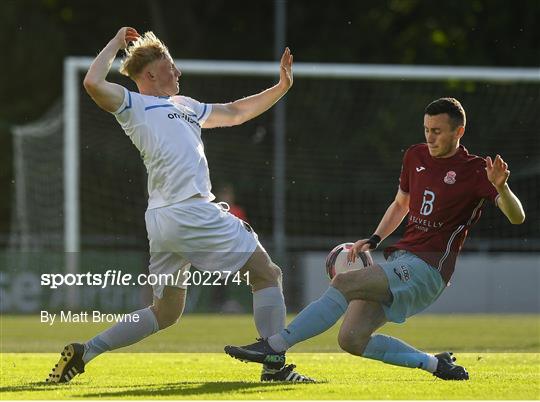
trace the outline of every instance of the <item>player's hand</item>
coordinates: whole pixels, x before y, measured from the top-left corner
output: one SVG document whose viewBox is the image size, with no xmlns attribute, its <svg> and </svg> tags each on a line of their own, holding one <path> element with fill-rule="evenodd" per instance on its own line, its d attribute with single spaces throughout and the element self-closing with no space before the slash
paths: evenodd
<svg viewBox="0 0 540 402">
<path fill-rule="evenodd" d="M 358 255 L 361 251 L 366 251 L 370 250 L 370 244 L 368 243 L 369 239 L 363 239 L 355 242 L 349 251 L 347 257 L 347 261 L 353 263 L 354 263 Z"/>
<path fill-rule="evenodd" d="M 129 27 L 122 27 L 117 33 L 113 39 L 117 44 L 120 49 L 124 49 L 128 46 L 129 42 L 136 41 L 140 36 L 136 29 Z"/>
<path fill-rule="evenodd" d="M 279 84 L 287 91 L 293 84 L 293 71 L 292 73 L 293 56 L 290 50 L 287 46 L 281 58 L 280 65 L 280 80 Z"/>
<path fill-rule="evenodd" d="M 488 180 L 492 183 L 494 187 L 498 190 L 502 189 L 506 185 L 510 172 L 508 169 L 508 164 L 504 162 L 500 155 L 496 155 L 495 159 L 493 161 L 488 155 L 486 158 L 486 171 Z"/>
</svg>

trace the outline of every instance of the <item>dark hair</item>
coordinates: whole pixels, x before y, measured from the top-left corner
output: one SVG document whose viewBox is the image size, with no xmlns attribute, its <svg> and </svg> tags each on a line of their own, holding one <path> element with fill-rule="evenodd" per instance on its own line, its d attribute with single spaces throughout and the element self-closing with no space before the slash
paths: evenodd
<svg viewBox="0 0 540 402">
<path fill-rule="evenodd" d="M 456 98 L 447 98 L 438 99 L 430 103 L 425 109 L 425 114 L 432 116 L 446 113 L 449 116 L 453 130 L 459 126 L 465 127 L 466 123 L 466 115 L 464 110 L 460 102 Z"/>
</svg>

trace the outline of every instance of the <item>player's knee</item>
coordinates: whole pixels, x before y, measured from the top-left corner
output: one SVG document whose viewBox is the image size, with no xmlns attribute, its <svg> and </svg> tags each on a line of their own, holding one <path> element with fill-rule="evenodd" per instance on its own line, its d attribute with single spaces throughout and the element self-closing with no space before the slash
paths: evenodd
<svg viewBox="0 0 540 402">
<path fill-rule="evenodd" d="M 282 273 L 281 268 L 272 262 L 269 264 L 268 273 L 268 281 L 274 284 L 280 284 L 282 281 Z"/>
<path fill-rule="evenodd" d="M 331 286 L 337 289 L 347 297 L 347 295 L 351 282 L 348 274 L 346 273 L 337 273 L 339 274 L 335 275 L 331 282 Z"/>
<path fill-rule="evenodd" d="M 272 274 L 271 274 L 274 280 L 281 282 L 282 278 L 282 272 L 281 268 L 272 262 L 270 268 L 272 272 Z"/>
<path fill-rule="evenodd" d="M 357 356 L 361 356 L 364 351 L 367 344 L 370 338 L 370 334 L 362 334 L 346 332 L 340 332 L 338 336 L 338 343 L 341 349 L 349 353 Z"/>
<path fill-rule="evenodd" d="M 168 314 L 164 314 L 159 317 L 158 320 L 159 327 L 160 329 L 164 329 L 177 323 L 179 319 L 181 314 L 179 313 L 175 314 L 169 313 Z"/>
<path fill-rule="evenodd" d="M 182 314 L 182 309 L 176 308 L 177 309 L 163 308 L 158 308 L 157 306 L 153 306 L 153 310 L 155 314 L 160 330 L 164 329 L 170 326 L 175 324 L 179 319 Z"/>
<path fill-rule="evenodd" d="M 351 341 L 350 336 L 349 336 L 346 334 L 339 333 L 338 338 L 338 344 L 343 351 L 348 352 L 349 352 L 351 344 L 350 341 Z"/>
<path fill-rule="evenodd" d="M 281 282 L 282 273 L 281 269 L 275 264 L 269 260 L 265 266 L 260 267 L 256 270 L 252 270 L 250 279 L 253 284 L 272 284 Z"/>
</svg>

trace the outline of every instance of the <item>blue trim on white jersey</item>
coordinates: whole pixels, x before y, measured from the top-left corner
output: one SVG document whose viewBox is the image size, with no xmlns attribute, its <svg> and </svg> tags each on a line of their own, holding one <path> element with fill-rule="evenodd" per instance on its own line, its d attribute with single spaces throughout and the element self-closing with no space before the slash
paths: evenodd
<svg viewBox="0 0 540 402">
<path fill-rule="evenodd" d="M 148 110 L 156 108 L 165 107 L 175 107 L 175 105 L 169 104 L 161 104 L 157 105 L 154 105 L 145 107 L 145 111 Z"/>
<path fill-rule="evenodd" d="M 204 104 L 204 107 L 201 115 L 196 118 L 199 120 L 205 115 L 207 108 L 207 104 Z"/>
<path fill-rule="evenodd" d="M 132 102 L 131 93 L 130 91 L 126 91 L 128 92 L 128 104 L 117 114 L 120 114 L 126 110 L 131 108 L 132 106 Z"/>
</svg>

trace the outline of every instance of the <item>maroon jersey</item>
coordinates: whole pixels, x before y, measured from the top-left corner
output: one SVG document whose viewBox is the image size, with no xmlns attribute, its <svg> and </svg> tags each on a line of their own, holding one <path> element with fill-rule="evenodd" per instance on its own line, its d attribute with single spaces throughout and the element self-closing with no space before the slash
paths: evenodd
<svg viewBox="0 0 540 402">
<path fill-rule="evenodd" d="M 449 158 L 431 158 L 426 144 L 418 144 L 410 147 L 404 155 L 399 188 L 410 195 L 409 213 L 405 233 L 399 242 L 385 249 L 385 256 L 398 249 L 406 250 L 416 255 L 438 270 L 445 282 L 449 282 L 455 267 L 456 260 L 470 228 L 479 219 L 486 199 L 494 201 L 498 194 L 494 186 L 489 182 L 485 169 L 486 163 L 483 158 L 471 154 L 461 145 L 456 154 Z"/>
</svg>

